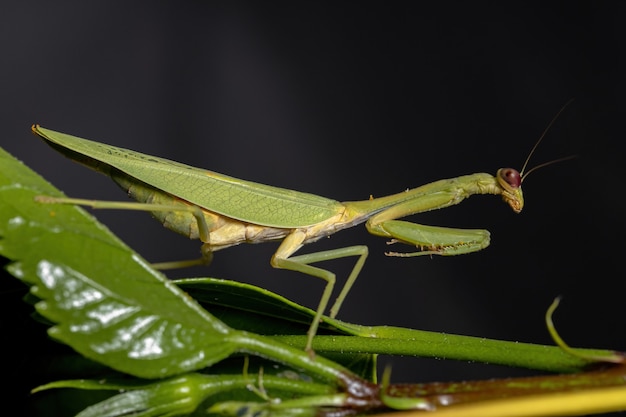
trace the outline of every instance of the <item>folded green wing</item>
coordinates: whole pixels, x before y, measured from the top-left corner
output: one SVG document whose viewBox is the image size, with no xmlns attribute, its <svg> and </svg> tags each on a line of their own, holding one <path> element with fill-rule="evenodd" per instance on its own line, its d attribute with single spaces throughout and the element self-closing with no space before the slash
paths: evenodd
<svg viewBox="0 0 626 417">
<path fill-rule="evenodd" d="M 242 221 L 270 227 L 291 228 L 305 227 L 325 220 L 340 212 L 344 208 L 339 202 L 315 195 L 247 181 L 129 150 L 84 139 L 40 127 L 36 124 L 32 130 L 61 153 L 98 171 L 107 173 L 110 166 L 128 175 L 163 191 L 213 212 Z"/>
</svg>

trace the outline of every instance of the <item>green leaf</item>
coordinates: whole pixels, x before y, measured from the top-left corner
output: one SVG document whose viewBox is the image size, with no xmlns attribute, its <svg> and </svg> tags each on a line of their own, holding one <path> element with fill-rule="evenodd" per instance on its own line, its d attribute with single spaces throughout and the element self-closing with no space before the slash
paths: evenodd
<svg viewBox="0 0 626 417">
<path fill-rule="evenodd" d="M 480 362 L 553 372 L 572 372 L 582 370 L 588 365 L 588 361 L 567 353 L 561 347 L 490 339 L 388 326 L 366 326 L 349 323 L 323 316 L 319 331 L 313 342 L 314 349 L 346 366 L 360 375 L 373 379 L 376 354 L 406 355 Z M 177 284 L 208 310 L 233 327 L 259 333 L 275 335 L 275 339 L 302 348 L 306 341 L 305 333 L 315 312 L 269 291 L 246 283 L 210 278 L 176 279 Z M 614 352 L 600 349 L 575 349 L 579 354 L 606 356 Z"/>
<path fill-rule="evenodd" d="M 259 334 L 276 336 L 293 335 L 303 338 L 301 343 L 293 344 L 302 350 L 305 346 L 306 334 L 315 315 L 315 311 L 262 288 L 241 282 L 212 278 L 190 278 L 174 280 L 174 282 L 215 316 L 233 328 Z M 377 352 L 364 352 L 369 340 L 358 337 L 352 337 L 361 342 L 363 346 L 352 349 L 342 349 L 338 346 L 333 350 L 319 351 L 326 357 L 346 367 L 361 377 L 371 380 L 376 380 L 376 362 Z M 354 329 L 337 320 L 323 316 L 316 339 L 325 335 L 348 335 L 359 336 Z"/>
<path fill-rule="evenodd" d="M 31 292 L 42 300 L 35 306 L 41 315 L 57 324 L 49 329 L 49 334 L 87 357 L 129 374 L 149 378 L 169 376 L 208 366 L 228 356 L 238 348 L 226 338 L 233 331 L 200 307 L 197 303 L 164 277 L 150 268 L 147 263 L 81 209 L 72 206 L 35 204 L 34 197 L 41 194 L 58 196 L 62 194 L 0 148 L 0 254 L 14 261 L 7 267 L 14 276 L 31 285 Z"/>
</svg>

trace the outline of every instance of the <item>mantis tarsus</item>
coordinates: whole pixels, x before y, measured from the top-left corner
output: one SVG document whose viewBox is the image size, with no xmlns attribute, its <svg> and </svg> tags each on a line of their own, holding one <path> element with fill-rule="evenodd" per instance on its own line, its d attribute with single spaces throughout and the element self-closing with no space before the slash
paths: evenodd
<svg viewBox="0 0 626 417">
<path fill-rule="evenodd" d="M 311 194 L 246 181 L 171 161 L 53 131 L 34 124 L 31 130 L 62 154 L 110 177 L 138 202 L 111 202 L 64 198 L 39 197 L 40 202 L 77 204 L 100 208 L 127 209 L 149 211 L 169 229 L 202 241 L 202 263 L 209 263 L 213 252 L 243 243 L 258 243 L 270 241 L 282 241 L 271 259 L 272 267 L 296 271 L 323 279 L 326 284 L 307 335 L 306 350 L 312 352 L 312 341 L 332 294 L 336 279 L 331 271 L 311 265 L 321 261 L 356 256 L 357 260 L 330 312 L 330 317 L 335 317 L 361 270 L 368 254 L 367 246 L 359 245 L 293 256 L 304 245 L 363 222 L 370 233 L 417 247 L 417 251 L 410 253 L 389 252 L 389 256 L 454 255 L 475 252 L 489 245 L 489 232 L 485 230 L 454 229 L 421 225 L 395 219 L 418 213 L 452 206 L 475 194 L 498 194 L 517 214 L 522 210 L 524 203 L 521 187 L 523 174 L 512 168 L 500 168 L 495 175 L 480 173 L 442 180 L 389 196 L 359 201 L 341 202 Z M 200 262 L 156 264 L 160 268 L 179 267 Z"/>
</svg>

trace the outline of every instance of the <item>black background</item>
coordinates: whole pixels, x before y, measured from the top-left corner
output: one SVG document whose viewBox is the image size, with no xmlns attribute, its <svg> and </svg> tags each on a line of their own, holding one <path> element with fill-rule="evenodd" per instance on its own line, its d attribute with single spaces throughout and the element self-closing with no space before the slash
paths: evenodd
<svg viewBox="0 0 626 417">
<path fill-rule="evenodd" d="M 565 296 L 554 321 L 570 345 L 626 350 L 625 282 L 623 270 L 624 198 L 624 2 L 434 2 L 404 3 L 143 1 L 71 2 L 23 1 L 0 5 L 0 144 L 71 196 L 124 201 L 124 195 L 111 181 L 60 156 L 30 133 L 31 123 L 250 180 L 314 193 L 341 200 L 354 200 L 394 193 L 435 180 L 476 172 L 491 172 L 506 165 L 520 168 L 529 151 L 560 107 L 573 98 L 537 150 L 530 165 L 574 154 L 579 158 L 536 171 L 524 184 L 526 208 L 517 216 L 493 196 L 476 196 L 456 207 L 417 216 L 410 220 L 435 225 L 490 229 L 493 245 L 479 253 L 459 257 L 398 259 L 385 257 L 385 240 L 370 235 L 361 226 L 303 248 L 303 252 L 367 243 L 371 256 L 338 317 L 358 324 L 385 324 L 493 338 L 551 344 L 542 316 L 556 295 Z M 246 245 L 217 253 L 211 268 L 179 272 L 174 276 L 207 275 L 259 284 L 314 308 L 323 288 L 319 281 L 296 273 L 273 270 L 268 262 L 277 244 Z M 200 245 L 165 230 L 143 213 L 100 211 L 94 214 L 150 261 L 195 257 Z M 513 370 L 450 362 L 404 358 L 394 360 L 393 380 L 410 382 L 515 375 Z M 343 278 L 354 262 L 349 259 L 327 264 Z M 2 322 L 15 319 L 14 304 L 3 303 Z M 5 345 L 15 344 L 27 334 L 4 333 Z M 13 289 L 2 297 L 20 298 Z"/>
</svg>

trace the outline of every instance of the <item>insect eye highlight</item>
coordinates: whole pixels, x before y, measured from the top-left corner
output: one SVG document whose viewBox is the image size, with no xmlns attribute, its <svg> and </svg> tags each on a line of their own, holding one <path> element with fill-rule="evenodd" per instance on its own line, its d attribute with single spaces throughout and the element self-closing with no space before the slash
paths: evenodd
<svg viewBox="0 0 626 417">
<path fill-rule="evenodd" d="M 522 182 L 522 178 L 520 174 L 516 169 L 510 168 L 503 168 L 498 171 L 498 177 L 511 187 L 514 188 L 519 188 Z"/>
</svg>

